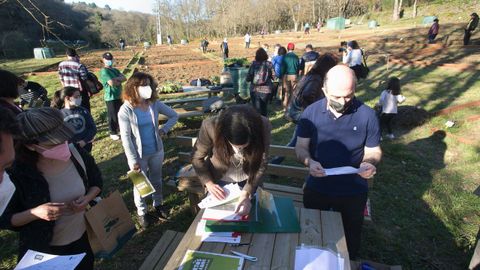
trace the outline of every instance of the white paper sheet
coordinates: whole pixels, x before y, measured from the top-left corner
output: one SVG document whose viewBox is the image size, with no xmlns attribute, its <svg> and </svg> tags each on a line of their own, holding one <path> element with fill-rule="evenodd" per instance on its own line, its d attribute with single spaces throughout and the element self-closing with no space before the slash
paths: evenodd
<svg viewBox="0 0 480 270">
<path fill-rule="evenodd" d="M 326 175 L 330 175 L 328 176 L 334 175 L 353 174 L 357 174 L 359 171 L 359 169 L 349 166 L 342 166 L 344 167 L 340 167 L 324 169 Z"/>
<path fill-rule="evenodd" d="M 212 207 L 230 202 L 231 201 L 238 198 L 241 194 L 241 190 L 238 184 L 232 183 L 227 185 L 226 185 L 222 188 L 224 189 L 226 194 L 226 198 L 223 200 L 217 200 L 212 194 L 208 194 L 207 197 L 202 200 L 198 205 L 201 209 Z"/>
<path fill-rule="evenodd" d="M 17 265 L 14 270 L 20 270 L 24 269 L 33 270 L 74 270 L 77 265 L 81 262 L 86 253 L 83 253 L 75 255 L 67 255 L 61 256 L 44 253 L 31 250 L 28 250 Z"/>
<path fill-rule="evenodd" d="M 215 242 L 228 243 L 237 244 L 241 242 L 241 236 L 239 233 L 229 232 L 206 232 L 205 229 L 206 224 L 206 220 L 202 220 L 198 223 L 195 234 L 198 236 L 201 236 L 201 241 L 204 242 Z"/>
<path fill-rule="evenodd" d="M 303 247 L 296 250 L 295 257 L 295 270 L 344 270 L 344 259 L 330 251 L 318 248 L 308 247 Z"/>
</svg>

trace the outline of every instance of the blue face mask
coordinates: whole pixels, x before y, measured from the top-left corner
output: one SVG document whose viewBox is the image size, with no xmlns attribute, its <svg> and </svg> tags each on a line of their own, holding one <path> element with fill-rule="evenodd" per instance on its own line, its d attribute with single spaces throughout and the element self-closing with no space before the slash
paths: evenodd
<svg viewBox="0 0 480 270">
<path fill-rule="evenodd" d="M 112 66 L 113 64 L 113 60 L 105 60 L 105 64 L 108 66 Z"/>
</svg>

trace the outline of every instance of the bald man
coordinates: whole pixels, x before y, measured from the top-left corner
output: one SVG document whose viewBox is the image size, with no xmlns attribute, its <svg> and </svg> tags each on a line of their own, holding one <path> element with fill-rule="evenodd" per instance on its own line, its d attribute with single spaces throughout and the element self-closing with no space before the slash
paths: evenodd
<svg viewBox="0 0 480 270">
<path fill-rule="evenodd" d="M 336 65 L 326 74 L 323 90 L 326 97 L 308 106 L 303 113 L 297 127 L 297 143 L 295 148 L 297 157 L 308 168 L 310 173 L 304 189 L 304 207 L 309 208 L 341 212 L 350 258 L 356 259 L 359 250 L 364 208 L 367 200 L 368 187 L 366 179 L 372 177 L 376 172 L 376 164 L 380 161 L 382 152 L 379 145 L 380 137 L 379 123 L 374 111 L 355 98 L 356 77 L 354 72 L 348 67 L 344 65 Z M 358 169 L 358 173 L 338 175 L 326 175 L 324 168 L 333 168 L 350 166 Z"/>
</svg>

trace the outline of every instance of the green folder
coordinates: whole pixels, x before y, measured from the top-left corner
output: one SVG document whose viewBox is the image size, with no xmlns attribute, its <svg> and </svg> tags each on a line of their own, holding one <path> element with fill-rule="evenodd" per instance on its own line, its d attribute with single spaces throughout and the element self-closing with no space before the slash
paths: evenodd
<svg viewBox="0 0 480 270">
<path fill-rule="evenodd" d="M 127 173 L 128 177 L 130 178 L 134 185 L 134 186 L 140 194 L 141 197 L 143 198 L 155 192 L 155 190 L 151 183 L 143 171 L 139 172 L 132 170 Z"/>
<path fill-rule="evenodd" d="M 299 233 L 301 230 L 297 215 L 291 198 L 281 197 L 273 197 L 274 203 L 276 209 L 269 208 L 262 200 L 257 204 L 257 197 L 252 204 L 253 206 L 250 215 L 251 219 L 247 222 L 232 222 L 206 221 L 206 225 L 205 230 L 211 232 L 239 232 L 262 233 Z M 258 218 L 254 218 L 258 214 Z"/>
</svg>

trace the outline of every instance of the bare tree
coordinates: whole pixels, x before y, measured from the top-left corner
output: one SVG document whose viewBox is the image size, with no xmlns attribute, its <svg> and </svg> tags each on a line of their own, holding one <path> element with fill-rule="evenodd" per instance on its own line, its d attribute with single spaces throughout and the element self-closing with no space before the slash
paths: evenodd
<svg viewBox="0 0 480 270">
<path fill-rule="evenodd" d="M 417 15 L 417 0 L 414 0 L 413 7 L 412 16 L 414 19 Z"/>
</svg>

